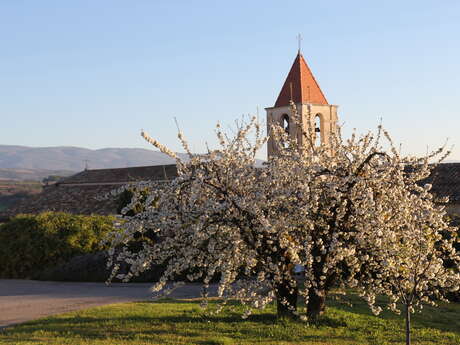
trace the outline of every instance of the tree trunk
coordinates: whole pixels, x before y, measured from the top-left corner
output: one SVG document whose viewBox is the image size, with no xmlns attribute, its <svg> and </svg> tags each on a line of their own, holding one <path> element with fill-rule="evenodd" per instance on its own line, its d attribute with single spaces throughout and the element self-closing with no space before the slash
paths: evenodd
<svg viewBox="0 0 460 345">
<path fill-rule="evenodd" d="M 405 314 L 406 332 L 406 345 L 410 345 L 411 344 L 410 329 L 410 311 L 409 309 L 410 307 L 407 303 L 405 306 Z"/>
<path fill-rule="evenodd" d="M 277 315 L 278 319 L 294 319 L 297 317 L 294 313 L 297 309 L 298 289 L 297 287 L 293 287 L 287 282 L 282 282 L 276 286 L 277 308 Z"/>
<path fill-rule="evenodd" d="M 317 291 L 316 289 L 310 287 L 309 294 L 309 298 L 307 308 L 307 316 L 309 321 L 313 322 L 317 322 L 319 318 L 324 312 L 326 308 L 325 302 L 326 298 L 326 291 L 324 290 Z"/>
</svg>

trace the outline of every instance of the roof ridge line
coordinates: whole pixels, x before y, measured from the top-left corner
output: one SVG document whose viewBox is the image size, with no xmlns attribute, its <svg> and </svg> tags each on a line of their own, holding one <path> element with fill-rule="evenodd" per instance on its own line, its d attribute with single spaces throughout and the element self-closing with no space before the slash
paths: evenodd
<svg viewBox="0 0 460 345">
<path fill-rule="evenodd" d="M 302 68 L 301 63 L 304 59 L 302 54 L 299 49 L 298 53 L 299 63 L 298 65 L 299 69 L 299 74 L 300 80 L 299 78 L 300 95 L 300 100 L 302 100 L 304 95 L 303 96 L 302 83 Z"/>
</svg>

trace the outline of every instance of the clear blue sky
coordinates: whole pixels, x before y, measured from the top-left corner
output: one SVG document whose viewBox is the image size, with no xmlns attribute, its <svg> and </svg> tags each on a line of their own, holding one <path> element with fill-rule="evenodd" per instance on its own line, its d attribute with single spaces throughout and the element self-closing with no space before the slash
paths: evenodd
<svg viewBox="0 0 460 345">
<path fill-rule="evenodd" d="M 303 53 L 329 101 L 340 106 L 339 115 L 348 135 L 353 127 L 362 132 L 375 128 L 380 118 L 406 153 L 423 153 L 444 143 L 447 138 L 455 147 L 450 160 L 460 160 L 460 4 L 459 0 L 338 1 L 146 1 L 107 0 L 51 1 L 0 0 L 0 144 L 39 146 L 80 146 L 90 148 L 117 147 L 148 147 L 138 135 L 141 127 L 176 151 L 180 149 L 176 137 L 175 116 L 196 151 L 203 151 L 205 141 L 214 142 L 213 129 L 216 121 L 228 126 L 243 114 L 254 113 L 259 106 L 261 115 L 265 116 L 264 107 L 272 106 L 296 54 L 298 32 L 303 35 Z"/>
</svg>

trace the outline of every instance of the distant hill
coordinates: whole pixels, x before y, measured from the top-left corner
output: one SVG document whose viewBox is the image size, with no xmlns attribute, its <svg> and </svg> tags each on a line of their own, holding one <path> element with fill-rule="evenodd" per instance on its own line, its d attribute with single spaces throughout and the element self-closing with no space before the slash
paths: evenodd
<svg viewBox="0 0 460 345">
<path fill-rule="evenodd" d="M 91 169 L 123 168 L 128 167 L 172 164 L 176 162 L 168 156 L 158 151 L 146 149 L 130 148 L 107 148 L 94 150 L 77 147 L 33 147 L 4 145 L 0 145 L 0 180 L 17 180 L 21 181 L 32 180 L 40 181 L 44 178 L 51 175 L 64 176 L 69 176 L 77 172 L 84 170 L 86 165 Z M 263 161 L 257 160 L 257 166 L 261 166 Z M 177 153 L 186 160 L 186 154 Z"/>
<path fill-rule="evenodd" d="M 32 147 L 18 146 L 0 145 L 0 169 L 9 169 L 34 170 L 38 169 L 47 170 L 76 172 L 84 170 L 86 162 L 90 169 L 117 168 L 139 166 L 169 164 L 174 163 L 174 160 L 160 152 L 146 149 L 128 148 L 109 148 L 94 150 L 76 147 Z"/>
</svg>

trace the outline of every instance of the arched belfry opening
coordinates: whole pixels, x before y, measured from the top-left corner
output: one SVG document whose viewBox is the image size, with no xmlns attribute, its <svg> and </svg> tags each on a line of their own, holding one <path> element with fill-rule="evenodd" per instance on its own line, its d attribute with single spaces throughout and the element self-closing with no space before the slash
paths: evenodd
<svg viewBox="0 0 460 345">
<path fill-rule="evenodd" d="M 314 127 L 314 138 L 315 146 L 319 147 L 322 143 L 322 139 L 321 137 L 322 135 L 321 131 L 322 125 L 322 115 L 320 114 L 316 114 L 315 118 Z"/>
<path fill-rule="evenodd" d="M 282 128 L 284 129 L 285 133 L 289 135 L 290 133 L 290 120 L 288 115 L 287 114 L 283 114 L 281 118 L 282 124 Z"/>
<path fill-rule="evenodd" d="M 268 132 L 270 132 L 273 125 L 280 125 L 291 138 L 296 139 L 296 145 L 308 146 L 312 139 L 315 146 L 328 145 L 333 131 L 335 133 L 338 120 L 337 115 L 337 106 L 329 104 L 328 102 L 300 51 L 299 51 L 289 72 L 273 107 L 266 108 Z M 279 143 L 275 143 L 273 137 L 269 137 L 267 148 L 268 158 L 278 155 Z M 293 108 L 297 113 L 299 120 L 293 121 Z M 304 137 L 301 133 L 313 133 L 313 138 Z"/>
</svg>

